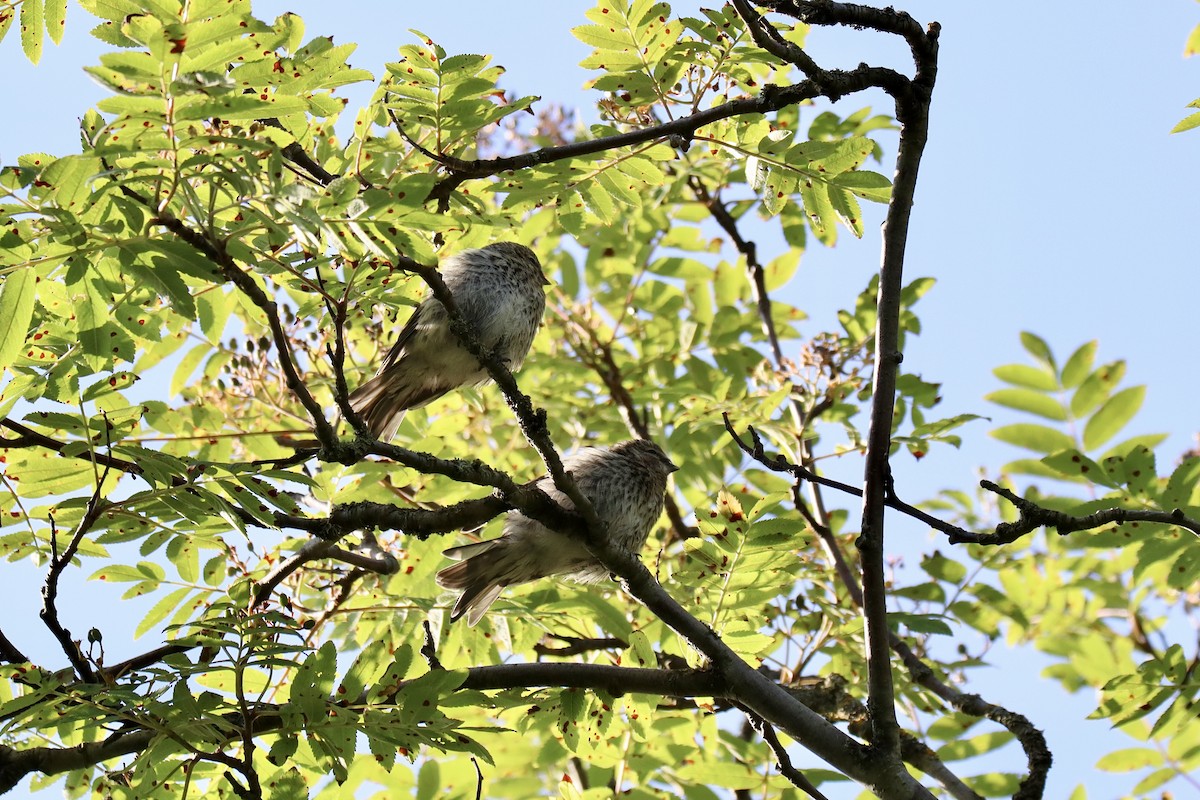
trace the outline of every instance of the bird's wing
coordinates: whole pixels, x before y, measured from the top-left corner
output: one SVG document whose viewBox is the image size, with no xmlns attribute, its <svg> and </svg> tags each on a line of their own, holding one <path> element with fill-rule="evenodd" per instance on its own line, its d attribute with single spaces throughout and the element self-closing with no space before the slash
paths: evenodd
<svg viewBox="0 0 1200 800">
<path fill-rule="evenodd" d="M 426 310 L 426 302 L 420 302 L 415 308 L 398 335 L 394 344 L 380 367 L 381 372 L 396 363 L 416 334 L 421 324 L 422 312 Z M 429 316 L 427 311 L 424 316 Z"/>
</svg>

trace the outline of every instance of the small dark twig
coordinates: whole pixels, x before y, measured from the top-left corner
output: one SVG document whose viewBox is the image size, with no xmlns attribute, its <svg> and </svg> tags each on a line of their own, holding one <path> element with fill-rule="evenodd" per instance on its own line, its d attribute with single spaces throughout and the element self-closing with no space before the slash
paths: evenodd
<svg viewBox="0 0 1200 800">
<path fill-rule="evenodd" d="M 556 635 L 550 635 L 547 637 L 567 643 L 565 647 L 553 647 L 540 642 L 534 645 L 534 651 L 540 656 L 569 657 L 600 650 L 628 648 L 628 643 L 620 639 L 612 637 L 592 638 L 585 638 Z"/>
<path fill-rule="evenodd" d="M 1105 509 L 1085 516 L 1073 516 L 1039 506 L 990 481 L 984 480 L 980 482 L 982 488 L 996 493 L 1011 503 L 1018 509 L 1020 516 L 1017 522 L 999 524 L 993 534 L 972 534 L 964 532 L 957 537 L 951 536 L 951 544 L 962 541 L 988 545 L 1007 544 L 1040 527 L 1054 528 L 1061 535 L 1099 527 L 1110 523 L 1153 522 L 1181 527 L 1200 537 L 1200 521 L 1189 518 L 1179 508 L 1169 512 L 1159 511 L 1115 508 Z"/>
<path fill-rule="evenodd" d="M 80 679 L 88 683 L 96 683 L 97 677 L 81 650 L 79 644 L 59 620 L 56 602 L 61 576 L 76 554 L 83 540 L 107 505 L 101 498 L 102 488 L 108 477 L 111 468 L 106 466 L 96 482 L 96 486 L 87 504 L 84 515 L 78 524 L 66 548 L 60 552 L 58 548 L 57 529 L 53 515 L 49 518 L 51 546 L 51 556 L 50 569 L 42 589 L 43 603 L 39 616 L 58 642 Z"/>
<path fill-rule="evenodd" d="M 424 642 L 419 652 L 425 659 L 431 671 L 436 670 L 443 670 L 444 668 L 437 656 L 436 647 L 436 643 L 431 626 L 428 620 L 423 620 Z"/>
<path fill-rule="evenodd" d="M 780 773 L 793 784 L 815 800 L 828 800 L 800 771 L 795 768 L 785 748 L 780 741 L 773 727 L 764 719 L 750 710 L 743 708 L 751 724 L 761 735 L 775 756 Z"/>
<path fill-rule="evenodd" d="M 393 574 L 399 569 L 399 563 L 393 555 L 379 548 L 374 536 L 369 533 L 364 535 L 361 550 L 356 552 L 337 547 L 333 542 L 318 538 L 309 539 L 294 555 L 282 562 L 258 584 L 250 608 L 264 604 L 277 587 L 287 578 L 306 564 L 321 559 L 331 559 L 347 563 L 363 571 L 386 575 Z"/>
</svg>

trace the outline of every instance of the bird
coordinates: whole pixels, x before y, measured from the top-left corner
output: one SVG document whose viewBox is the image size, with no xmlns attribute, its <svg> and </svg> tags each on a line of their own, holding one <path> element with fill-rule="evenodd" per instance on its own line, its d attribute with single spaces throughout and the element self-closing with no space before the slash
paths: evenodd
<svg viewBox="0 0 1200 800">
<path fill-rule="evenodd" d="M 609 572 L 580 539 L 553 530 L 515 510 L 508 513 L 500 538 L 448 548 L 443 554 L 460 562 L 438 571 L 435 579 L 441 587 L 462 591 L 450 614 L 451 623 L 466 615 L 468 624 L 474 627 L 506 586 L 530 582 L 548 576 L 562 576 L 581 583 L 595 583 L 607 577 Z M 608 540 L 628 552 L 638 554 L 662 512 L 668 475 L 679 469 L 655 442 L 636 438 L 607 447 L 586 447 L 563 460 L 563 465 L 606 526 Z M 552 477 L 539 478 L 536 485 L 565 509 L 574 510 L 572 501 L 554 486 Z"/>
<path fill-rule="evenodd" d="M 428 292 L 408 319 L 376 375 L 351 393 L 349 402 L 375 438 L 386 441 L 394 436 L 407 409 L 420 407 L 462 386 L 481 386 L 490 379 L 487 371 L 451 330 L 447 309 Z M 439 271 L 461 313 L 483 347 L 495 350 L 511 371 L 517 371 L 525 361 L 546 307 L 543 287 L 548 283 L 537 255 L 526 246 L 512 242 L 497 242 L 478 249 L 465 250 L 446 259 Z"/>
</svg>

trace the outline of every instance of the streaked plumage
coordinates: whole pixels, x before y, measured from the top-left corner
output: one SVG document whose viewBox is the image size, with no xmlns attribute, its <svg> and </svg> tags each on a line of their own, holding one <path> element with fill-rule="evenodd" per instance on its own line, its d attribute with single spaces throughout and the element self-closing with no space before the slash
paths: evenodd
<svg viewBox="0 0 1200 800">
<path fill-rule="evenodd" d="M 463 590 L 451 614 L 451 622 L 466 614 L 468 623 L 474 626 L 505 587 L 549 576 L 563 576 L 579 582 L 590 583 L 603 580 L 609 573 L 580 540 L 552 530 L 514 510 L 506 519 L 502 536 L 493 540 L 454 547 L 443 552 L 449 557 L 463 560 L 438 572 L 437 583 L 445 588 Z M 564 459 L 564 467 L 572 474 L 583 495 L 591 501 L 598 516 L 607 523 L 608 536 L 620 547 L 635 554 L 640 551 L 663 509 L 667 478 L 677 468 L 655 443 L 640 439 L 623 442 L 610 448 L 590 447 Z M 571 501 L 554 487 L 551 477 L 543 477 L 537 485 L 564 508 L 573 509 Z"/>
<path fill-rule="evenodd" d="M 394 436 L 406 410 L 424 405 L 459 387 L 483 385 L 490 379 L 486 371 L 462 345 L 450 327 L 446 308 L 431 295 L 424 297 L 406 322 L 376 376 L 357 388 L 348 399 L 376 437 L 385 440 Z M 518 243 L 502 242 L 452 255 L 441 266 L 440 273 L 461 312 L 485 347 L 496 349 L 512 371 L 521 368 L 544 314 L 545 298 L 543 287 L 547 282 L 536 254 Z"/>
</svg>

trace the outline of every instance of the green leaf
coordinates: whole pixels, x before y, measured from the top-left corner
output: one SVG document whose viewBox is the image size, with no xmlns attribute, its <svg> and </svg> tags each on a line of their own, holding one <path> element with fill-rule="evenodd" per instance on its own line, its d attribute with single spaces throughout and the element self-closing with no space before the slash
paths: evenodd
<svg viewBox="0 0 1200 800">
<path fill-rule="evenodd" d="M 886 203 L 890 199 L 892 187 L 890 180 L 885 176 L 875 172 L 855 170 L 839 174 L 831 179 L 830 183 L 845 189 L 864 199 L 880 203 Z"/>
<path fill-rule="evenodd" d="M 967 568 L 962 564 L 936 552 L 922 560 L 921 566 L 931 577 L 952 583 L 957 584 L 963 581 L 967 574 Z"/>
<path fill-rule="evenodd" d="M 1150 792 L 1179 776 L 1179 770 L 1173 767 L 1163 767 L 1152 772 L 1138 782 L 1132 790 L 1134 795 L 1141 796 L 1145 796 Z M 1161 796 L 1166 797 L 1166 792 Z"/>
<path fill-rule="evenodd" d="M 76 322 L 80 331 L 89 331 L 103 326 L 109 319 L 109 302 L 98 284 L 98 280 L 95 275 L 85 275 L 81 282 L 70 287 L 76 307 Z"/>
<path fill-rule="evenodd" d="M 24 0 L 20 8 L 21 40 L 23 49 L 28 59 L 35 65 L 39 62 L 43 46 L 43 34 L 45 27 L 43 0 Z"/>
<path fill-rule="evenodd" d="M 174 262 L 163 256 L 151 256 L 151 266 L 135 263 L 125 266 L 133 278 L 145 281 L 168 298 L 174 310 L 192 320 L 196 319 L 195 303 L 187 286 L 182 279 Z"/>
<path fill-rule="evenodd" d="M 658 668 L 657 658 L 645 633 L 640 630 L 634 630 L 629 637 L 630 662 L 632 666 L 644 668 Z"/>
<path fill-rule="evenodd" d="M 192 102 L 179 104 L 176 119 L 191 121 L 217 117 L 229 120 L 253 120 L 268 117 L 282 117 L 294 114 L 301 114 L 307 110 L 307 104 L 303 98 L 274 93 L 261 98 L 257 95 L 227 95 L 215 98 L 205 98 Z"/>
<path fill-rule="evenodd" d="M 1023 388 L 1000 389 L 987 395 L 984 399 L 999 405 L 1033 414 L 1054 421 L 1065 421 L 1069 418 L 1067 412 L 1056 398 L 1047 394 Z"/>
<path fill-rule="evenodd" d="M 180 361 L 171 379 L 169 386 L 169 395 L 174 396 L 179 394 L 188 382 L 197 367 L 213 350 L 212 346 L 206 343 L 202 343 L 188 351 Z"/>
<path fill-rule="evenodd" d="M 8 273 L 0 287 L 0 370 L 10 366 L 24 345 L 34 309 L 37 275 L 32 267 L 23 267 Z"/>
<path fill-rule="evenodd" d="M 1017 386 L 1047 392 L 1057 391 L 1059 387 L 1054 373 L 1045 369 L 1021 364 L 1012 364 L 998 367 L 993 370 L 994 375 L 1005 382 Z"/>
<path fill-rule="evenodd" d="M 1014 739 L 1013 734 L 1007 731 L 994 731 L 969 738 L 952 741 L 937 750 L 937 754 L 943 761 L 954 761 L 979 756 L 996 750 Z"/>
<path fill-rule="evenodd" d="M 915 614 L 900 612 L 891 612 L 888 616 L 889 625 L 902 624 L 912 631 L 919 633 L 925 633 L 952 636 L 953 632 L 949 625 L 941 618 L 933 615 Z"/>
<path fill-rule="evenodd" d="M 1003 426 L 990 432 L 992 436 L 1001 441 L 1036 452 L 1048 454 L 1075 447 L 1075 442 L 1071 437 L 1059 430 L 1040 425 L 1027 423 Z"/>
<path fill-rule="evenodd" d="M 421 766 L 417 776 L 417 791 L 416 800 L 435 800 L 442 792 L 442 785 L 439 766 L 437 761 L 433 759 L 427 759 Z"/>
<path fill-rule="evenodd" d="M 1105 755 L 1097 761 L 1096 767 L 1107 772 L 1127 772 L 1144 768 L 1161 766 L 1163 762 L 1163 756 L 1159 751 L 1148 748 L 1127 748 L 1114 751 Z"/>
<path fill-rule="evenodd" d="M 193 590 L 189 587 L 183 587 L 169 593 L 157 601 L 145 617 L 140 621 L 135 630 L 134 638 L 138 638 L 153 629 L 167 617 L 181 603 L 186 599 Z"/>
<path fill-rule="evenodd" d="M 67 0 L 45 0 L 44 10 L 46 30 L 51 40 L 57 45 L 61 43 L 65 29 L 65 21 Z"/>
<path fill-rule="evenodd" d="M 849 191 L 830 186 L 829 195 L 831 203 L 839 219 L 853 234 L 857 238 L 861 238 L 863 234 L 863 225 L 861 209 L 857 201 Z"/>
<path fill-rule="evenodd" d="M 1036 335 L 1030 332 L 1021 332 L 1020 339 L 1024 348 L 1039 361 L 1052 371 L 1056 369 L 1055 363 L 1051 349 L 1045 341 Z"/>
<path fill-rule="evenodd" d="M 1107 486 L 1115 486 L 1115 483 L 1101 466 L 1075 449 L 1068 449 L 1042 459 L 1042 462 L 1064 476 L 1073 479 L 1081 479 Z"/>
<path fill-rule="evenodd" d="M 1082 383 L 1091 370 L 1098 347 L 1098 342 L 1094 340 L 1079 347 L 1069 358 L 1062 370 L 1060 379 L 1063 387 L 1069 389 L 1074 389 Z"/>
<path fill-rule="evenodd" d="M 2 41 L 10 28 L 16 15 L 15 15 L 10 12 L 0 15 L 0 41 Z"/>
<path fill-rule="evenodd" d="M 1077 417 L 1085 416 L 1098 408 L 1125 376 L 1126 366 L 1124 361 L 1118 361 L 1100 367 L 1087 376 L 1073 395 L 1070 404 L 1071 413 Z"/>
<path fill-rule="evenodd" d="M 1145 386 L 1135 386 L 1124 390 L 1110 398 L 1088 421 L 1084 429 L 1083 440 L 1085 449 L 1092 450 L 1099 447 L 1111 439 L 1134 417 L 1144 401 L 1145 393 Z"/>
<path fill-rule="evenodd" d="M 112 582 L 122 582 L 149 581 L 160 582 L 165 577 L 165 573 L 161 567 L 151 562 L 143 561 L 134 566 L 115 564 L 109 564 L 95 571 L 88 579 Z"/>
<path fill-rule="evenodd" d="M 688 784 L 694 784 L 714 786 L 735 790 L 747 790 L 761 786 L 763 779 L 747 765 L 733 762 L 722 763 L 716 762 L 697 762 L 684 765 L 675 772 L 678 778 Z"/>
<path fill-rule="evenodd" d="M 1200 111 L 1189 115 L 1182 120 L 1173 127 L 1170 132 L 1172 134 L 1190 130 L 1200 126 Z"/>
</svg>

